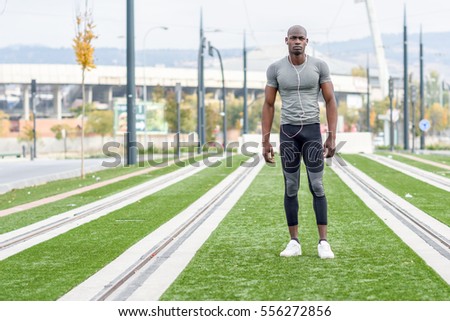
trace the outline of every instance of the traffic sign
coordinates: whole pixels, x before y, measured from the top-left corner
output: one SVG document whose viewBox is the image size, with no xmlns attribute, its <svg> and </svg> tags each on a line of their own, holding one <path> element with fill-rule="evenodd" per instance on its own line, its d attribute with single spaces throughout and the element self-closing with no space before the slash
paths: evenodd
<svg viewBox="0 0 450 321">
<path fill-rule="evenodd" d="M 422 119 L 419 123 L 419 126 L 420 130 L 424 131 L 425 132 L 429 130 L 431 126 L 430 121 L 426 119 Z"/>
</svg>

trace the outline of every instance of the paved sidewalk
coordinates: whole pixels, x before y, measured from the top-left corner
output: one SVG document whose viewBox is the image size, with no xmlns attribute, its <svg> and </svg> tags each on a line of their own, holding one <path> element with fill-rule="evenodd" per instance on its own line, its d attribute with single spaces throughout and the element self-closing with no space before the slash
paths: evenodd
<svg viewBox="0 0 450 321">
<path fill-rule="evenodd" d="M 403 157 L 411 159 L 417 161 L 427 164 L 437 167 L 444 168 L 442 169 L 450 170 L 450 166 L 445 164 L 434 161 L 429 160 L 411 155 L 406 154 L 402 153 L 396 153 L 399 155 Z M 449 157 L 450 159 L 450 154 Z"/>
<path fill-rule="evenodd" d="M 80 175 L 81 167 L 81 160 L 77 159 L 65 160 L 41 159 L 39 158 L 32 161 L 25 159 L 5 159 L 0 161 L 0 195 L 13 189 L 22 188 L 30 186 L 42 184 L 59 179 L 70 178 Z M 107 160 L 106 158 L 98 159 L 85 159 L 85 172 L 89 173 L 105 169 L 102 165 L 103 161 Z"/>
</svg>

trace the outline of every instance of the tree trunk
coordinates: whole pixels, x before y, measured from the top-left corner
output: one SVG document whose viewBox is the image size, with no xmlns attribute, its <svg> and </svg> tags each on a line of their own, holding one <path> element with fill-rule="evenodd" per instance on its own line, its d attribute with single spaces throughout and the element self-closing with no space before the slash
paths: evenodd
<svg viewBox="0 0 450 321">
<path fill-rule="evenodd" d="M 83 69 L 82 72 L 82 104 L 81 125 L 81 178 L 83 179 L 85 178 L 84 163 L 84 128 L 85 104 L 85 69 Z"/>
</svg>

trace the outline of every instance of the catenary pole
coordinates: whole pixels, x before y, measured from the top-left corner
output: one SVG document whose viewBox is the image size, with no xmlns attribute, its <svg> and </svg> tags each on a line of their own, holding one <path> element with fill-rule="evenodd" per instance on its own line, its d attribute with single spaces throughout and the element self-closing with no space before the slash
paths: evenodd
<svg viewBox="0 0 450 321">
<path fill-rule="evenodd" d="M 136 142 L 136 124 L 135 101 L 135 68 L 134 25 L 134 0 L 127 0 L 127 130 L 126 141 L 127 161 L 127 165 L 133 165 L 137 163 Z"/>
</svg>

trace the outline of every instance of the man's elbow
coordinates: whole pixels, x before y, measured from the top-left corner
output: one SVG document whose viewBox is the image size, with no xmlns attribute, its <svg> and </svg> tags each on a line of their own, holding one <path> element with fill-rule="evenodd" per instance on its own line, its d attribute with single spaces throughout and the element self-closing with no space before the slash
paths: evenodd
<svg viewBox="0 0 450 321">
<path fill-rule="evenodd" d="M 272 104 L 269 102 L 265 102 L 263 105 L 263 109 L 270 111 L 273 111 L 274 109 L 274 104 Z"/>
<path fill-rule="evenodd" d="M 334 96 L 335 95 L 331 95 L 331 96 L 325 98 L 326 107 L 329 108 L 329 107 L 333 108 L 337 108 L 337 105 L 336 100 Z"/>
</svg>

